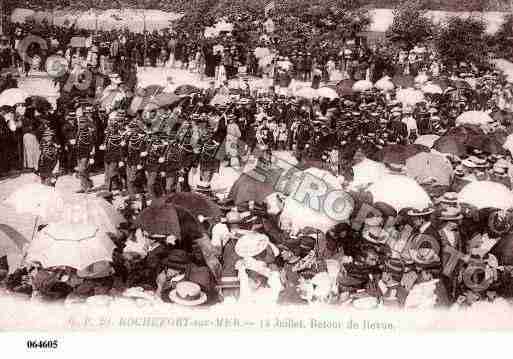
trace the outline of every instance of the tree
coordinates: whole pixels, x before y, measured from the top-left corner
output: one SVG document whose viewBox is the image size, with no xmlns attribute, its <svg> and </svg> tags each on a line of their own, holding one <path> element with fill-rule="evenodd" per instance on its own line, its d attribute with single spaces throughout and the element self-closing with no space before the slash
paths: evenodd
<svg viewBox="0 0 513 359">
<path fill-rule="evenodd" d="M 457 64 L 460 62 L 472 62 L 479 66 L 485 62 L 485 56 L 487 49 L 484 37 L 486 26 L 485 22 L 481 18 L 471 17 L 464 18 L 456 17 L 450 17 L 447 21 L 441 28 L 436 39 L 436 45 L 443 60 L 446 64 Z"/>
<path fill-rule="evenodd" d="M 276 25 L 276 39 L 278 47 L 285 52 L 289 52 L 295 47 L 305 48 L 312 50 L 320 47 L 324 53 L 337 52 L 343 40 L 354 36 L 365 29 L 370 23 L 370 18 L 367 10 L 359 7 L 360 1 L 356 0 L 287 0 L 279 2 L 271 13 Z"/>
<path fill-rule="evenodd" d="M 394 18 L 393 23 L 386 33 L 386 37 L 391 41 L 397 43 L 404 43 L 410 49 L 416 45 L 432 36 L 435 30 L 435 26 L 432 20 L 426 16 L 427 11 L 423 9 L 423 2 L 419 0 L 409 0 L 398 6 L 393 12 Z"/>
<path fill-rule="evenodd" d="M 513 59 L 513 14 L 508 14 L 504 16 L 504 20 L 499 29 L 495 34 L 490 40 L 490 44 L 494 49 L 497 53 L 498 56 L 503 57 L 510 59 Z"/>
<path fill-rule="evenodd" d="M 179 0 L 169 4 L 164 10 L 182 13 L 184 14 L 180 19 L 173 24 L 173 29 L 179 33 L 186 35 L 193 40 L 197 40 L 201 39 L 205 27 L 210 26 L 214 23 L 214 19 L 211 13 L 211 9 L 216 5 L 218 0 Z"/>
</svg>

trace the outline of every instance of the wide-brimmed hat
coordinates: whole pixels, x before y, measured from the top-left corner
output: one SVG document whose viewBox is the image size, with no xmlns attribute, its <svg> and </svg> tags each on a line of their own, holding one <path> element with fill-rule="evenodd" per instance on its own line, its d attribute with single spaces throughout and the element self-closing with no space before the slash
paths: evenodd
<svg viewBox="0 0 513 359">
<path fill-rule="evenodd" d="M 458 202 L 458 194 L 455 192 L 447 192 L 443 194 L 438 200 L 439 203 L 452 204 L 457 204 Z"/>
<path fill-rule="evenodd" d="M 235 250 L 236 254 L 243 258 L 254 257 L 261 253 L 266 249 L 269 244 L 269 239 L 267 235 L 255 232 L 250 232 L 243 235 L 237 242 L 235 246 Z"/>
<path fill-rule="evenodd" d="M 368 241 L 369 242 L 377 244 L 382 244 L 386 243 L 389 238 L 387 232 L 383 230 L 384 229 L 380 226 L 375 226 L 377 227 L 365 227 L 363 231 L 362 232 L 362 238 Z"/>
<path fill-rule="evenodd" d="M 463 217 L 462 213 L 460 208 L 456 207 L 447 207 L 449 208 L 444 208 L 441 212 L 439 216 L 439 219 L 445 221 L 454 221 L 462 219 Z"/>
<path fill-rule="evenodd" d="M 420 209 L 416 209 L 414 208 L 409 210 L 407 213 L 408 216 L 416 217 L 417 216 L 424 216 L 432 214 L 434 211 L 435 210 L 431 207 L 426 207 L 428 208 Z"/>
<path fill-rule="evenodd" d="M 201 289 L 200 285 L 196 283 L 188 281 L 178 282 L 175 289 L 170 292 L 169 297 L 173 302 L 181 305 L 188 306 L 197 306 L 203 304 L 208 300 L 207 296 Z"/>
<path fill-rule="evenodd" d="M 498 166 L 493 166 L 492 171 L 494 175 L 505 176 L 507 176 L 507 171 L 504 167 Z"/>
<path fill-rule="evenodd" d="M 92 264 L 86 267 L 81 270 L 77 271 L 77 276 L 81 278 L 88 279 L 98 279 L 108 277 L 115 273 L 114 269 L 109 261 L 100 261 Z"/>
<path fill-rule="evenodd" d="M 373 243 L 378 243 L 378 244 L 386 242 L 386 240 L 389 238 L 383 230 L 384 221 L 383 217 L 377 216 L 372 216 L 365 219 L 364 224 L 364 228 L 362 232 L 362 237 L 366 240 Z"/>
<path fill-rule="evenodd" d="M 488 167 L 488 163 L 486 160 L 479 158 L 475 156 L 471 156 L 466 159 L 462 161 L 462 165 L 463 165 L 469 168 L 484 168 Z"/>
</svg>

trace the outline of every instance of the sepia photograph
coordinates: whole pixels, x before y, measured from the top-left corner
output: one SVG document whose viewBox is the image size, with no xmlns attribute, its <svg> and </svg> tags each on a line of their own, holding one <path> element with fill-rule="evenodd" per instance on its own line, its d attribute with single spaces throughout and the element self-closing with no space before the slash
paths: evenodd
<svg viewBox="0 0 513 359">
<path fill-rule="evenodd" d="M 513 324 L 513 1 L 503 0 L 0 0 L 0 331 L 22 334 L 24 351 L 58 350 L 61 343 L 56 336 L 23 336 L 25 332 L 156 333 L 291 332 L 392 334 L 445 331 L 510 331 Z"/>
</svg>

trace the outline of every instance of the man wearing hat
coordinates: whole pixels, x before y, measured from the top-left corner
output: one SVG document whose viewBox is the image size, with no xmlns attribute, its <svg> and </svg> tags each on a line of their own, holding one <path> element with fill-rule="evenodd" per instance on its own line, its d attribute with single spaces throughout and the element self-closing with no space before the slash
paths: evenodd
<svg viewBox="0 0 513 359">
<path fill-rule="evenodd" d="M 123 143 L 127 146 L 126 157 L 126 163 L 122 160 L 118 163 L 120 168 L 126 166 L 127 187 L 129 194 L 129 201 L 135 201 L 137 190 L 135 185 L 138 173 L 143 169 L 143 160 L 147 153 L 145 152 L 147 147 L 147 129 L 141 119 L 140 113 L 136 117 L 132 119 L 128 125 L 123 137 Z"/>
<path fill-rule="evenodd" d="M 445 207 L 441 212 L 438 218 L 440 223 L 440 227 L 438 232 L 442 249 L 445 247 L 450 247 L 459 251 L 465 250 L 460 231 L 464 217 L 459 207 Z M 449 293 L 454 297 L 457 283 L 455 276 L 448 277 L 444 275 L 442 278 L 444 283 L 447 288 Z M 455 268 L 452 273 L 457 273 L 460 269 Z M 447 260 L 451 258 L 443 258 Z M 449 264 L 444 262 L 444 265 Z M 456 264 L 457 267 L 460 264 Z"/>
<path fill-rule="evenodd" d="M 157 286 L 157 290 L 156 294 L 165 302 L 173 302 L 171 293 L 176 290 L 178 283 L 191 282 L 199 285 L 202 291 L 211 299 L 215 297 L 214 286 L 214 280 L 211 273 L 208 268 L 196 265 L 188 253 L 182 250 L 174 249 L 164 257 L 160 259 L 160 268 L 162 269 L 156 280 Z"/>
<path fill-rule="evenodd" d="M 85 113 L 86 104 L 80 101 L 76 104 L 77 126 L 76 142 L 77 150 L 78 170 L 78 174 L 81 184 L 81 189 L 77 192 L 82 193 L 89 191 L 92 188 L 93 184 L 89 177 L 89 166 L 94 163 L 95 147 L 96 143 L 97 131 L 95 124 L 92 118 Z"/>
<path fill-rule="evenodd" d="M 507 188 L 511 189 L 511 180 L 507 172 L 508 168 L 497 163 L 495 163 L 489 174 L 489 180 L 495 182 L 505 185 Z"/>
<path fill-rule="evenodd" d="M 401 119 L 401 112 L 398 110 L 394 110 L 391 116 L 388 128 L 388 130 L 392 136 L 392 138 L 397 139 L 398 143 L 406 143 L 408 136 L 408 128 L 406 124 Z"/>
<path fill-rule="evenodd" d="M 105 181 L 104 186 L 107 191 L 112 191 L 113 187 L 113 181 L 117 182 L 117 189 L 120 190 L 123 188 L 122 181 L 122 177 L 119 171 L 119 164 L 124 158 L 124 154 L 125 144 L 123 139 L 124 127 L 124 117 L 117 111 L 113 111 L 109 116 L 104 136 L 105 140 L 104 144 L 99 148 L 104 150 Z"/>
<path fill-rule="evenodd" d="M 210 183 L 213 177 L 213 175 L 219 171 L 220 161 L 218 157 L 218 153 L 220 145 L 216 140 L 214 131 L 211 127 L 206 116 L 202 116 L 198 122 L 199 135 L 200 137 L 198 142 L 199 152 L 200 183 L 197 187 L 197 190 L 206 194 L 211 194 L 210 187 Z"/>
<path fill-rule="evenodd" d="M 75 149 L 76 143 L 77 121 L 76 114 L 74 108 L 66 112 L 66 114 L 64 118 L 64 122 L 62 126 L 62 131 L 64 142 L 61 164 L 62 169 L 65 175 L 67 173 L 72 173 L 77 165 L 76 153 Z"/>
<path fill-rule="evenodd" d="M 55 186 L 56 178 L 54 175 L 54 170 L 57 165 L 59 157 L 60 145 L 58 144 L 56 132 L 49 119 L 44 116 L 41 121 L 42 134 L 40 140 L 40 153 L 38 169 L 41 182 L 46 185 Z"/>
</svg>

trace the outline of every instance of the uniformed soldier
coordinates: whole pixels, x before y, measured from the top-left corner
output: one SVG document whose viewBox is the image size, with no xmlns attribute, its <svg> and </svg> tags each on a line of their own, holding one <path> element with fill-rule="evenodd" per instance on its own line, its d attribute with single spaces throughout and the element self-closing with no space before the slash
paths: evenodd
<svg viewBox="0 0 513 359">
<path fill-rule="evenodd" d="M 123 162 L 125 142 L 123 136 L 125 128 L 124 127 L 125 118 L 122 113 L 115 111 L 109 115 L 105 132 L 105 142 L 100 146 L 100 150 L 105 151 L 104 157 L 105 177 L 104 187 L 107 190 L 112 192 L 114 180 L 117 184 L 117 189 L 121 190 L 123 187 L 123 181 L 119 169 L 120 162 Z"/>
<path fill-rule="evenodd" d="M 188 180 L 188 175 L 191 170 L 196 164 L 199 151 L 198 145 L 199 135 L 198 129 L 196 125 L 193 121 L 200 117 L 198 114 L 193 114 L 189 117 L 185 116 L 181 126 L 177 133 L 177 141 L 180 151 L 180 155 L 182 163 L 180 171 L 180 176 L 179 180 L 182 185 L 182 189 L 186 191 L 190 190 L 190 186 Z"/>
<path fill-rule="evenodd" d="M 78 164 L 78 174 L 81 184 L 81 188 L 77 193 L 83 193 L 89 191 L 94 186 L 89 176 L 89 169 L 90 165 L 94 164 L 95 147 L 97 134 L 96 127 L 91 116 L 85 113 L 85 105 L 83 102 L 79 102 L 76 109 L 77 121 L 77 129 L 76 144 Z"/>
<path fill-rule="evenodd" d="M 40 151 L 39 164 L 38 162 L 39 175 L 41 179 L 41 183 L 50 186 L 55 186 L 57 178 L 55 177 L 53 172 L 58 162 L 59 156 L 60 146 L 57 141 L 56 131 L 55 130 L 47 119 L 43 119 L 41 129 Z"/>
<path fill-rule="evenodd" d="M 200 183 L 197 187 L 197 191 L 207 194 L 211 194 L 211 189 L 210 184 L 214 174 L 219 171 L 220 164 L 220 160 L 217 155 L 220 144 L 214 139 L 214 129 L 209 126 L 208 119 L 206 116 L 202 116 L 199 123 L 200 129 L 200 133 L 199 146 L 200 150 L 199 157 Z"/>
<path fill-rule="evenodd" d="M 128 125 L 125 133 L 124 140 L 126 143 L 127 148 L 126 153 L 126 165 L 127 187 L 129 195 L 129 200 L 136 200 L 136 189 L 135 184 L 138 172 L 143 169 L 143 160 L 147 155 L 146 148 L 147 150 L 147 142 L 148 138 L 146 128 L 140 119 L 136 116 Z M 125 165 L 125 163 L 120 163 L 121 165 Z"/>
<path fill-rule="evenodd" d="M 169 144 L 167 134 L 160 132 L 150 134 L 148 147 L 147 150 L 148 155 L 146 156 L 145 169 L 148 191 L 151 199 L 158 198 L 157 193 L 163 192 L 156 190 L 160 173 L 164 163 L 164 157 Z"/>
<path fill-rule="evenodd" d="M 72 173 L 77 165 L 76 153 L 75 149 L 76 149 L 77 122 L 76 112 L 73 109 L 66 114 L 64 119 L 64 123 L 62 127 L 62 131 L 64 139 L 64 145 L 62 157 L 62 168 L 65 173 Z"/>
</svg>

